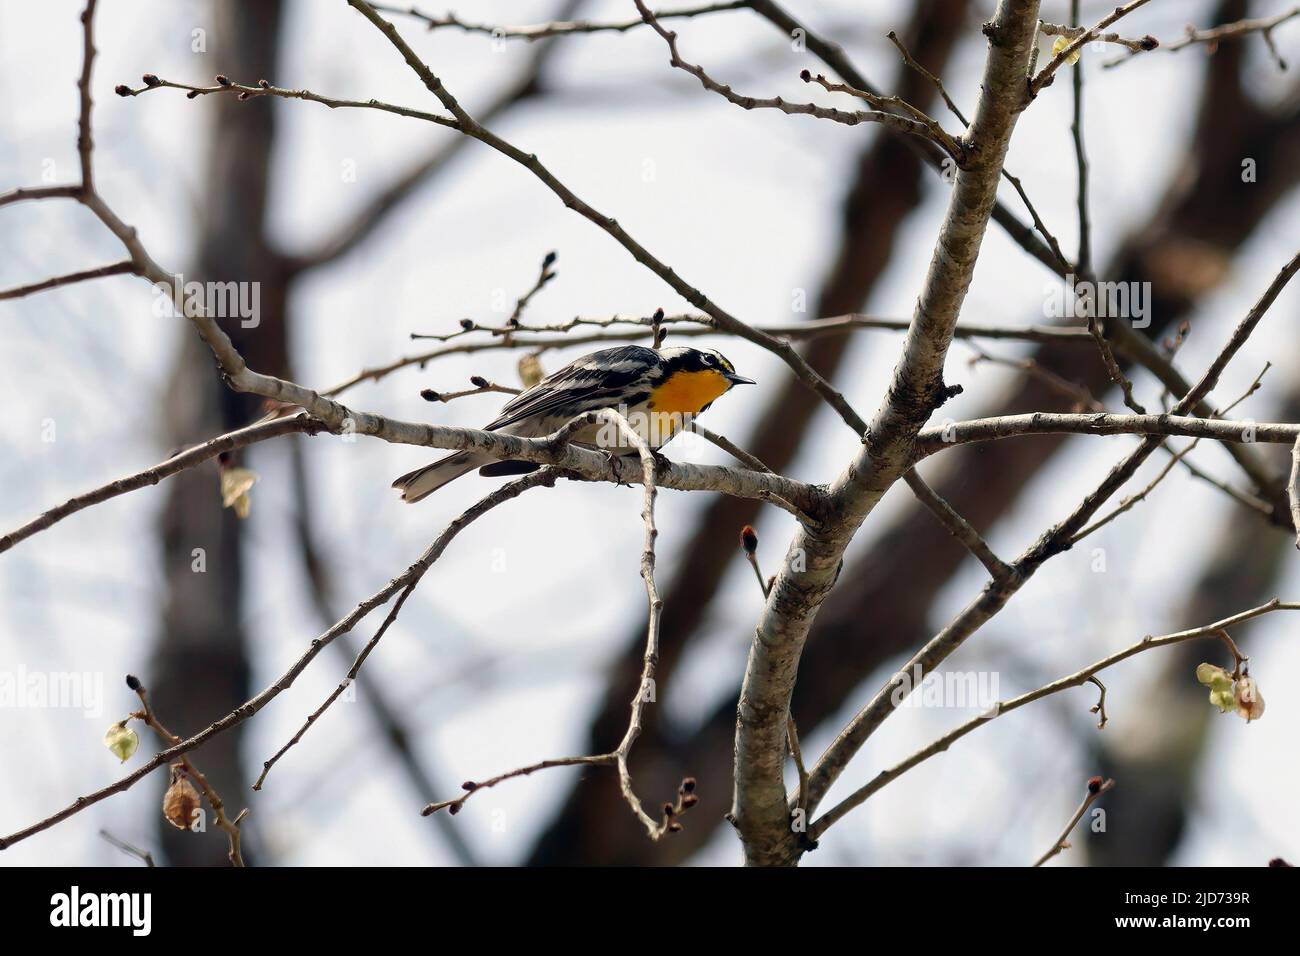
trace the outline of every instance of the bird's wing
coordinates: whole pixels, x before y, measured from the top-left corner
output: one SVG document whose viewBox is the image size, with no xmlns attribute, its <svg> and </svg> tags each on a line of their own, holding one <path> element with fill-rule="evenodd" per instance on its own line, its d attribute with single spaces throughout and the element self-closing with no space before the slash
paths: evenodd
<svg viewBox="0 0 1300 956">
<path fill-rule="evenodd" d="M 575 417 L 583 412 L 603 409 L 628 397 L 627 386 L 643 375 L 658 358 L 653 351 L 640 346 L 625 346 L 596 352 L 578 359 L 544 379 L 506 404 L 498 418 L 486 426 L 486 430 L 497 430 L 529 418 L 549 416 L 561 409 Z"/>
</svg>

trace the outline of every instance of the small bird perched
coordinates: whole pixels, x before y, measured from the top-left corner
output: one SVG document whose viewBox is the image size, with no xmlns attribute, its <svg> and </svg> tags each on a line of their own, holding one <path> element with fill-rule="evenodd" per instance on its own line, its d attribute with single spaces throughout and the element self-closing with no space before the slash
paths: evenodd
<svg viewBox="0 0 1300 956">
<path fill-rule="evenodd" d="M 530 438 L 547 436 L 583 413 L 612 408 L 621 412 L 654 450 L 667 443 L 692 416 L 698 415 L 736 384 L 753 384 L 753 380 L 738 375 L 731 362 L 714 350 L 674 347 L 659 350 L 631 345 L 597 351 L 573 361 L 512 399 L 484 430 Z M 527 462 L 500 462 L 488 453 L 461 451 L 399 477 L 393 483 L 407 503 L 417 502 L 457 477 L 477 468 L 487 476 L 525 473 L 540 466 Z M 594 424 L 574 436 L 576 444 L 595 444 L 600 427 Z M 626 445 L 620 453 L 630 453 Z"/>
</svg>

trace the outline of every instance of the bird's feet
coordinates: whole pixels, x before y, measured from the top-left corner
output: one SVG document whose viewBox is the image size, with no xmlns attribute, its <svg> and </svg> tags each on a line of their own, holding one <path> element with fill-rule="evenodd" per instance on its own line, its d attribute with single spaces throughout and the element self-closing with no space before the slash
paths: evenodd
<svg viewBox="0 0 1300 956">
<path fill-rule="evenodd" d="M 602 449 L 610 472 L 611 480 L 618 486 L 627 486 L 627 483 L 622 480 L 619 469 L 619 456 L 609 449 Z"/>
</svg>

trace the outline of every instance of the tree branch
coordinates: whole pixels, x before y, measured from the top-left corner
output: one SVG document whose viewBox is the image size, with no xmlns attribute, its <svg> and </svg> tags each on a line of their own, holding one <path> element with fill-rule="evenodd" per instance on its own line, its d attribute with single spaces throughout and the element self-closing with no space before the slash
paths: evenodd
<svg viewBox="0 0 1300 956">
<path fill-rule="evenodd" d="M 100 278 L 126 274 L 134 274 L 136 270 L 135 264 L 131 259 L 113 264 L 55 277 L 35 283 L 0 291 L 0 300 L 15 299 L 57 287 Z"/>
<path fill-rule="evenodd" d="M 421 12 L 413 6 L 405 8 L 392 5 L 374 3 L 373 8 L 380 12 L 410 16 L 422 21 L 429 31 L 444 28 L 456 28 L 468 33 L 486 34 L 496 38 L 520 38 L 530 41 L 551 37 L 604 32 L 625 32 L 643 25 L 644 21 L 640 18 L 613 22 L 598 22 L 582 20 L 559 20 L 529 26 L 508 26 L 466 22 L 450 12 L 440 17 Z M 660 11 L 654 15 L 664 19 L 693 17 L 748 7 L 747 0 L 727 0 L 692 7 Z"/>
<path fill-rule="evenodd" d="M 209 440 L 205 443 L 174 455 L 162 463 L 129 476 L 115 480 L 94 490 L 72 498 L 47 511 L 11 532 L 0 537 L 0 554 L 31 536 L 50 527 L 72 514 L 120 495 L 158 482 L 219 455 L 258 442 L 294 433 L 314 435 L 326 427 L 323 423 L 304 414 L 254 424 Z"/>
<path fill-rule="evenodd" d="M 913 441 L 922 424 L 948 394 L 942 379 L 942 367 L 992 211 L 1002 166 L 1016 119 L 1026 103 L 1023 81 L 1038 5 L 1034 0 L 1001 0 L 993 21 L 984 27 L 990 41 L 980 98 L 967 140 L 975 145 L 971 161 L 960 170 L 889 393 L 866 432 L 863 449 L 830 489 L 831 502 L 839 520 L 830 528 L 799 528 L 767 601 L 751 649 L 737 712 L 735 792 L 732 815 L 751 865 L 790 865 L 803 851 L 791 830 L 783 774 L 789 707 L 800 656 L 812 621 L 835 582 L 846 546 L 888 488 L 911 467 Z"/>
<path fill-rule="evenodd" d="M 1006 701 L 996 703 L 987 711 L 967 721 L 914 753 L 903 761 L 875 775 L 867 784 L 855 791 L 820 817 L 810 828 L 810 837 L 819 838 L 830 827 L 889 783 L 936 754 L 944 752 L 955 742 L 978 728 L 988 725 L 994 720 L 1035 701 L 1090 682 L 1097 673 L 1140 653 L 1157 648 L 1201 638 L 1218 639 L 1221 630 L 1278 610 L 1300 610 L 1300 603 L 1283 603 L 1277 598 L 1265 604 L 1239 613 L 1209 625 L 1156 637 L 1149 636 L 1076 672 Z"/>
</svg>

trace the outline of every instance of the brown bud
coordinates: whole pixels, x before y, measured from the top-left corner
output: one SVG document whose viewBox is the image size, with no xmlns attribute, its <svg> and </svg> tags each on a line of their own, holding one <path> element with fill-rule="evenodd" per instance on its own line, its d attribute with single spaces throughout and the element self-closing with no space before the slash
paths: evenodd
<svg viewBox="0 0 1300 956">
<path fill-rule="evenodd" d="M 665 803 L 663 806 L 663 812 L 666 817 L 673 817 L 676 812 L 674 805 L 670 803 Z"/>
<path fill-rule="evenodd" d="M 461 784 L 463 790 L 469 791 L 473 791 L 478 788 L 478 784 L 473 781 L 466 781 Z"/>
<path fill-rule="evenodd" d="M 231 85 L 229 78 L 219 73 L 215 78 L 215 81 L 218 85 L 227 87 Z"/>
<path fill-rule="evenodd" d="M 155 87 L 161 84 L 161 80 L 155 74 L 147 73 L 142 76 L 142 81 L 149 87 Z"/>
<path fill-rule="evenodd" d="M 265 79 L 260 79 L 256 82 L 258 86 L 263 89 L 267 89 L 271 87 L 271 85 L 269 81 Z"/>
<path fill-rule="evenodd" d="M 758 537 L 753 527 L 747 524 L 742 528 L 740 538 L 743 550 L 750 555 L 755 554 L 758 546 Z"/>
<path fill-rule="evenodd" d="M 1159 47 L 1159 42 L 1154 36 L 1146 35 L 1140 39 L 1139 44 L 1144 51 L 1149 51 Z"/>
<path fill-rule="evenodd" d="M 246 91 L 242 91 L 238 94 L 237 98 L 242 101 L 249 99 L 251 94 Z"/>
<path fill-rule="evenodd" d="M 801 80 L 806 83 L 811 81 L 812 77 L 811 72 L 807 69 L 802 69 L 799 75 Z"/>
<path fill-rule="evenodd" d="M 698 796 L 694 794 L 687 794 L 682 797 L 681 803 L 684 809 L 688 809 L 698 804 L 699 800 Z"/>
<path fill-rule="evenodd" d="M 474 321 L 468 318 L 464 318 L 459 321 L 461 328 L 467 331 L 472 330 L 475 326 Z"/>
<path fill-rule="evenodd" d="M 487 388 L 489 384 L 488 380 L 482 376 L 476 375 L 470 377 L 471 384 L 475 387 L 480 389 Z"/>
<path fill-rule="evenodd" d="M 681 824 L 674 821 L 668 827 L 668 832 L 674 833 L 681 832 L 683 828 Z"/>
<path fill-rule="evenodd" d="M 1272 868 L 1291 868 L 1294 866 L 1281 857 L 1270 859 L 1268 866 Z"/>
<path fill-rule="evenodd" d="M 126 683 L 129 689 L 135 692 L 139 692 L 143 689 L 143 685 L 139 678 L 129 673 L 126 677 Z"/>
<path fill-rule="evenodd" d="M 1096 794 L 1100 792 L 1103 784 L 1103 778 L 1100 776 L 1091 776 L 1087 782 L 1087 789 L 1090 794 Z"/>
<path fill-rule="evenodd" d="M 200 798 L 198 792 L 181 771 L 173 769 L 172 782 L 165 794 L 162 807 L 164 817 L 174 826 L 183 830 L 189 830 L 195 820 L 195 813 L 200 807 Z"/>
<path fill-rule="evenodd" d="M 419 393 L 422 399 L 432 402 L 441 400 L 441 396 L 440 393 L 432 389 L 426 388 Z"/>
<path fill-rule="evenodd" d="M 664 310 L 658 307 L 652 317 L 655 322 L 661 322 L 664 320 L 665 316 Z"/>
<path fill-rule="evenodd" d="M 193 99 L 199 96 L 201 92 L 195 90 L 187 92 L 186 97 L 188 99 Z"/>
<path fill-rule="evenodd" d="M 687 794 L 694 793 L 696 789 L 696 779 L 692 777 L 683 778 L 680 788 L 681 792 Z"/>
<path fill-rule="evenodd" d="M 128 97 L 133 95 L 131 89 L 127 86 L 123 84 L 115 86 L 114 90 L 117 95 L 124 97 Z"/>
</svg>

